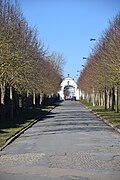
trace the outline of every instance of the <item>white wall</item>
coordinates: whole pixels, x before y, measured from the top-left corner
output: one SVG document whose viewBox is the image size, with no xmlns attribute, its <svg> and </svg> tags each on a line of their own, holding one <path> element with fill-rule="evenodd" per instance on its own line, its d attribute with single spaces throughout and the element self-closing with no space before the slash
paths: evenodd
<svg viewBox="0 0 120 180">
<path fill-rule="evenodd" d="M 75 96 L 77 101 L 78 100 L 80 99 L 80 95 L 79 90 L 77 87 L 77 84 L 76 83 L 72 78 L 68 77 L 64 79 L 61 84 L 61 88 L 59 92 L 58 92 L 60 96 L 60 100 L 64 100 L 64 88 L 69 85 L 70 86 L 74 87 L 75 91 Z"/>
</svg>

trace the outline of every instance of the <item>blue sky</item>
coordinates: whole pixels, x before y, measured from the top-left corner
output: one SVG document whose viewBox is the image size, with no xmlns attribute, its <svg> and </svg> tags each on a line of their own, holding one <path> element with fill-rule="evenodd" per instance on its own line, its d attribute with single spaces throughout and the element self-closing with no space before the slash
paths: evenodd
<svg viewBox="0 0 120 180">
<path fill-rule="evenodd" d="M 38 36 L 44 43 L 47 49 L 48 46 L 50 52 L 55 51 L 63 53 L 66 59 L 66 63 L 64 67 L 64 76 L 65 78 L 69 72 L 70 76 L 76 79 L 77 71 L 82 69 L 82 65 L 86 62 L 81 58 L 88 57 L 90 53 L 92 48 L 94 47 L 96 42 L 90 41 L 90 38 L 96 38 L 98 41 L 103 32 L 109 26 L 109 20 L 113 20 L 113 19 L 120 10 L 120 0 L 18 0 L 23 13 L 27 20 L 29 24 L 36 27 L 38 31 Z"/>
</svg>

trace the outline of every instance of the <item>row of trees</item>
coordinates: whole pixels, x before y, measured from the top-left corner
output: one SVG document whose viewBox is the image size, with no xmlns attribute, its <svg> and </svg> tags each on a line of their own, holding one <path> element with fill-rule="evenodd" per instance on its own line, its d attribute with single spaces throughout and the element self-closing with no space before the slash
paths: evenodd
<svg viewBox="0 0 120 180">
<path fill-rule="evenodd" d="M 42 96 L 50 96 L 57 93 L 61 81 L 64 58 L 62 54 L 54 52 L 49 54 L 48 51 L 45 47 L 43 43 L 38 39 L 37 30 L 29 26 L 20 9 L 17 3 L 13 4 L 8 0 L 0 0 L 0 91 L 0 119 L 5 119 L 5 117 L 13 119 L 14 115 L 19 113 L 19 109 L 24 107 L 28 108 L 30 106 L 35 105 L 40 105 L 46 99 Z"/>
<path fill-rule="evenodd" d="M 82 97 L 87 99 L 88 102 L 92 102 L 94 106 L 95 105 L 104 105 L 105 109 L 111 108 L 113 110 L 119 111 L 118 106 L 119 108 L 120 93 L 119 95 L 120 89 L 120 14 L 119 12 L 112 22 L 109 22 L 109 26 L 107 30 L 104 31 L 99 41 L 97 42 L 95 47 L 94 47 L 92 52 L 88 58 L 86 64 L 83 69 L 78 80 L 78 85 L 82 92 Z"/>
</svg>

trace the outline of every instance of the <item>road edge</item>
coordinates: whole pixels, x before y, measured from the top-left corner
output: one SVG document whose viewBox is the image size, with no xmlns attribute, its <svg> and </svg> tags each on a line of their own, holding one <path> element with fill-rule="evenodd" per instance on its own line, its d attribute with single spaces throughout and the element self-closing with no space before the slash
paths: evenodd
<svg viewBox="0 0 120 180">
<path fill-rule="evenodd" d="M 112 128 L 118 133 L 120 134 L 120 129 L 114 126 L 112 123 L 108 122 L 108 120 L 106 120 L 106 119 L 102 117 L 98 114 L 88 107 L 81 103 L 83 106 L 91 112 L 98 117 L 106 124 Z"/>
<path fill-rule="evenodd" d="M 45 116 L 51 112 L 56 106 L 54 106 L 54 107 L 47 112 L 47 113 L 42 116 L 41 116 L 36 119 L 34 119 L 34 121 L 29 124 L 25 127 L 21 129 L 21 130 L 17 132 L 9 138 L 8 138 L 5 143 L 1 148 L 0 146 L 0 151 L 1 151 L 14 141 L 16 139 L 28 129 L 30 128 L 39 121 L 43 118 L 45 118 Z"/>
</svg>

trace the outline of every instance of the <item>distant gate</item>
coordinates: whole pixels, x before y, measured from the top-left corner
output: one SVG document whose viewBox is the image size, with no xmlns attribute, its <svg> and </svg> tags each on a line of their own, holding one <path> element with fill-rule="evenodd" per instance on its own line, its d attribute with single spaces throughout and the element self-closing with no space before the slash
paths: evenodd
<svg viewBox="0 0 120 180">
<path fill-rule="evenodd" d="M 74 80 L 75 79 L 70 78 L 72 77 L 68 77 L 66 78 L 62 81 L 60 87 L 61 85 L 61 88 L 59 92 L 58 93 L 60 97 L 60 100 L 70 99 L 74 99 L 79 100 L 80 99 L 79 90 L 77 84 Z M 70 93 L 66 93 L 66 90 L 70 91 L 68 92 Z"/>
</svg>

